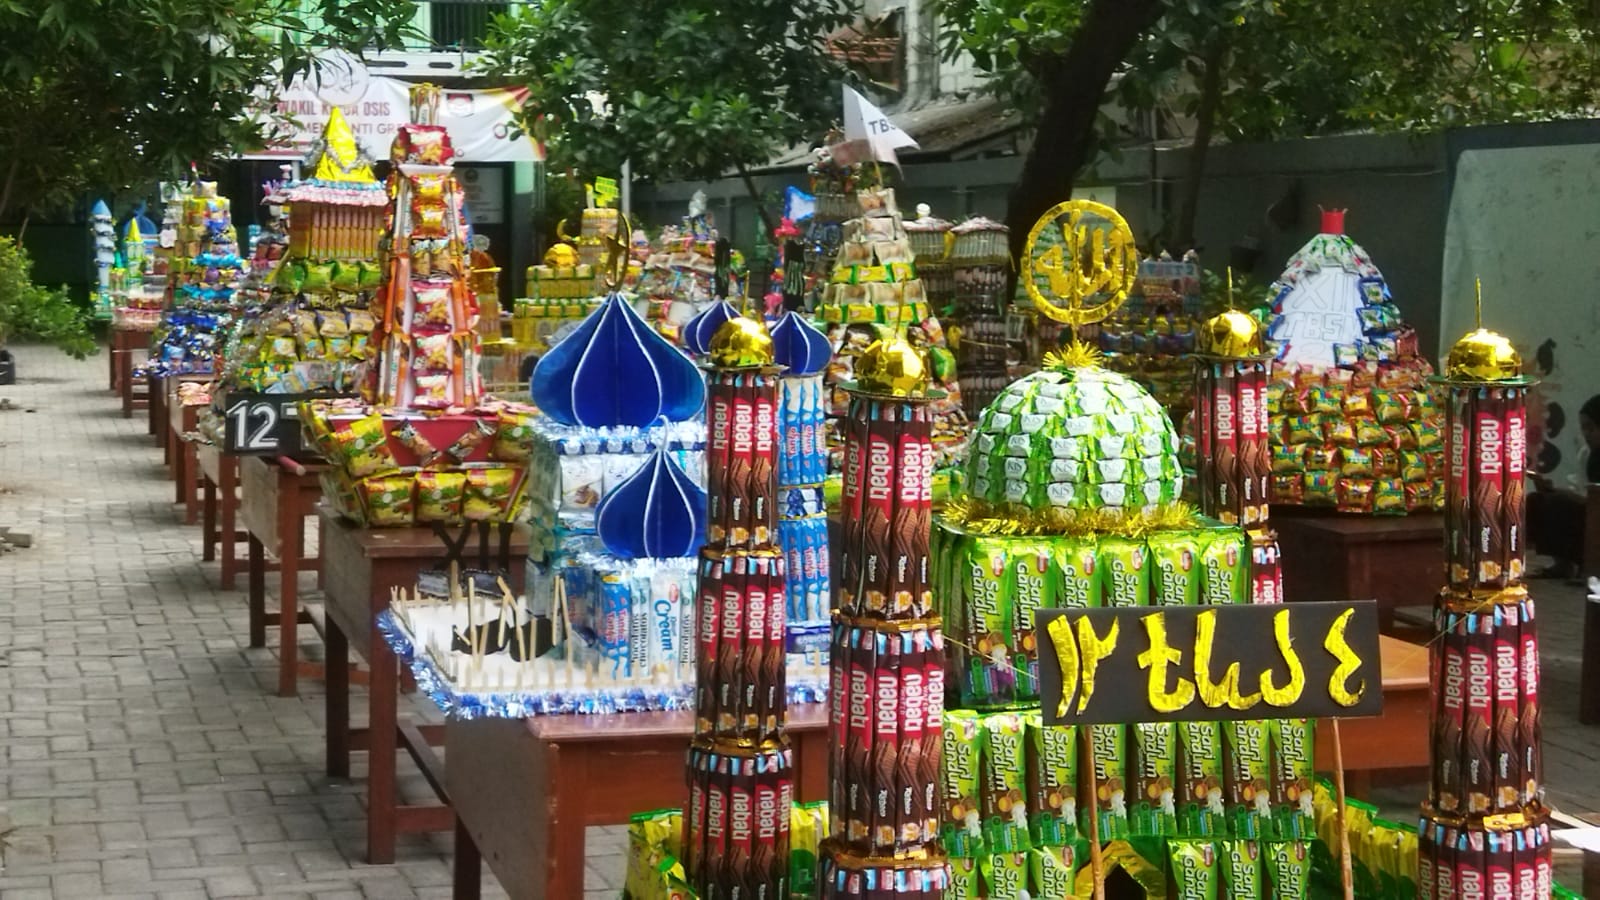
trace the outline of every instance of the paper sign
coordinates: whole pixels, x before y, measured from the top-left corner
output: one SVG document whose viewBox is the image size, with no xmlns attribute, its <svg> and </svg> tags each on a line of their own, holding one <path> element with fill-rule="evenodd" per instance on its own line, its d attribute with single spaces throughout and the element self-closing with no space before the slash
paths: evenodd
<svg viewBox="0 0 1600 900">
<path fill-rule="evenodd" d="M 1383 704 L 1376 601 L 1347 603 L 1295 603 L 1270 605 L 1140 607 L 1092 609 L 1039 609 L 1038 615 L 1040 693 L 1046 724 L 1084 724 L 1371 716 L 1381 714 Z"/>
</svg>

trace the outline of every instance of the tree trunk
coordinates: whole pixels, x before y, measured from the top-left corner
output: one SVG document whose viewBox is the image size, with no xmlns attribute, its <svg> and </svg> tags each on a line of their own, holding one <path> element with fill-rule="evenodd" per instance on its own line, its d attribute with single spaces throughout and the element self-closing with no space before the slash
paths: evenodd
<svg viewBox="0 0 1600 900">
<path fill-rule="evenodd" d="M 11 163 L 8 168 L 3 187 L 0 187 L 0 220 L 2 220 L 9 207 L 20 160 L 20 154 L 13 157 Z"/>
<path fill-rule="evenodd" d="M 1095 144 L 1095 123 L 1112 77 L 1140 37 L 1158 21 L 1166 6 L 1161 0 L 1091 0 L 1081 25 L 1066 53 L 1035 68 L 1046 103 L 1018 181 L 1010 193 L 1006 223 L 1010 229 L 1010 245 L 1013 257 L 1019 260 L 1032 224 L 1049 208 L 1070 198 L 1075 177 L 1088 160 Z"/>
<path fill-rule="evenodd" d="M 22 244 L 29 223 L 31 219 L 31 211 L 24 214 L 22 221 L 20 225 L 16 236 L 16 240 L 19 246 Z"/>
<path fill-rule="evenodd" d="M 754 204 L 756 211 L 764 226 L 767 235 L 771 238 L 778 228 L 780 223 L 774 219 L 763 198 L 757 189 L 751 175 L 746 167 L 740 165 L 737 170 Z"/>
<path fill-rule="evenodd" d="M 1213 137 L 1215 121 L 1221 100 L 1226 41 L 1219 36 L 1207 51 L 1202 63 L 1204 70 L 1202 74 L 1201 91 L 1196 111 L 1196 127 L 1189 154 L 1185 184 L 1176 225 L 1172 235 L 1170 249 L 1174 258 L 1194 247 L 1194 229 L 1207 155 Z"/>
</svg>

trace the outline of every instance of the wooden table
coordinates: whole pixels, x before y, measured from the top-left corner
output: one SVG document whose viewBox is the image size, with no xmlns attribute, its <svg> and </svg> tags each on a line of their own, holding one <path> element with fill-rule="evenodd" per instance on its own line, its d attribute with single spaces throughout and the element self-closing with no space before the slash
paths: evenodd
<svg viewBox="0 0 1600 900">
<path fill-rule="evenodd" d="M 148 355 L 152 334 L 149 330 L 114 328 L 111 332 L 111 364 L 113 368 L 113 381 L 121 398 L 123 419 L 131 418 L 134 409 L 143 409 L 148 407 L 150 400 L 150 384 L 147 378 L 134 376 L 135 354 Z M 141 384 L 145 390 L 137 394 L 134 389 Z"/>
<path fill-rule="evenodd" d="M 1280 513 L 1275 506 L 1271 522 L 1280 542 L 1285 601 L 1328 601 L 1377 600 L 1382 630 L 1391 630 L 1397 606 L 1429 605 L 1445 582 L 1443 515 L 1433 513 L 1386 517 L 1327 514 Z"/>
<path fill-rule="evenodd" d="M 687 711 L 452 721 L 446 726 L 446 775 L 450 801 L 456 812 L 455 898 L 465 900 L 479 897 L 479 875 L 483 858 L 512 900 L 563 900 L 583 896 L 586 826 L 624 824 L 634 812 L 658 808 L 683 806 L 687 799 L 685 764 L 693 728 L 693 714 Z M 796 800 L 822 800 L 828 793 L 828 741 L 825 703 L 793 707 L 787 732 L 794 748 Z"/>
<path fill-rule="evenodd" d="M 201 510 L 201 486 L 196 444 L 185 438 L 197 430 L 200 407 L 177 402 L 175 395 L 169 394 L 164 405 L 167 417 L 165 425 L 166 437 L 166 450 L 175 484 L 175 503 L 184 506 L 184 524 L 195 524 Z"/>
<path fill-rule="evenodd" d="M 1425 768 L 1431 763 L 1428 733 L 1430 691 L 1428 651 L 1426 647 L 1385 635 L 1380 635 L 1380 665 L 1384 703 L 1383 713 L 1377 717 L 1340 719 L 1340 727 L 1347 790 L 1351 795 L 1362 796 L 1368 794 L 1371 773 L 1385 770 Z M 1334 757 L 1332 725 L 1323 719 L 1317 726 L 1315 758 L 1318 771 L 1331 771 Z"/>
<path fill-rule="evenodd" d="M 196 457 L 202 482 L 202 519 L 204 535 L 203 561 L 220 560 L 220 584 L 224 589 L 233 590 L 237 573 L 248 570 L 248 557 L 237 556 L 237 543 L 240 537 L 248 538 L 248 533 L 238 532 L 239 495 L 238 457 L 222 452 L 221 448 L 211 444 L 201 444 L 196 447 Z"/>
<path fill-rule="evenodd" d="M 267 626 L 279 626 L 279 696 L 296 696 L 299 671 L 298 648 L 298 625 L 312 621 L 299 604 L 298 575 L 303 571 L 321 572 L 325 553 L 311 560 L 303 559 L 307 517 L 314 515 L 321 496 L 320 467 L 280 458 L 242 457 L 238 465 L 241 488 L 240 515 L 248 535 L 248 576 L 249 638 L 251 647 L 265 647 Z M 264 555 L 269 553 L 276 558 L 279 576 L 278 611 L 270 614 L 265 609 L 265 574 L 269 567 Z"/>
<path fill-rule="evenodd" d="M 369 753 L 367 829 L 367 861 L 373 865 L 393 862 L 397 834 L 448 830 L 454 821 L 448 804 L 402 805 L 396 785 L 396 753 L 404 746 L 442 800 L 445 795 L 443 776 L 429 747 L 443 742 L 442 727 L 417 726 L 398 717 L 398 661 L 385 642 L 375 634 L 374 619 L 389 606 L 391 589 L 413 587 L 419 572 L 443 564 L 448 550 L 430 528 L 367 529 L 355 526 L 325 509 L 320 511 L 319 534 L 326 575 L 324 583 L 326 662 L 326 751 L 328 775 L 348 778 L 351 751 L 365 750 Z M 352 648 L 369 665 L 368 726 L 354 729 L 350 726 L 348 665 Z M 518 532 L 510 544 L 508 585 L 520 592 L 527 551 L 526 534 Z"/>
</svg>

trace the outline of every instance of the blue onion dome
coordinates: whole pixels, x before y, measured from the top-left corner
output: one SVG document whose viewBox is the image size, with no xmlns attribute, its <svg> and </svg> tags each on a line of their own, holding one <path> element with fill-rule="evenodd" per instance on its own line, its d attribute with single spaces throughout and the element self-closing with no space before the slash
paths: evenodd
<svg viewBox="0 0 1600 900">
<path fill-rule="evenodd" d="M 787 375 L 811 375 L 822 371 L 832 358 L 831 347 L 826 336 L 797 311 L 790 311 L 783 316 L 772 329 L 771 333 L 774 344 L 775 364 L 787 367 Z"/>
<path fill-rule="evenodd" d="M 724 323 L 741 315 L 738 309 L 725 299 L 719 299 L 686 323 L 682 333 L 684 346 L 692 355 L 703 356 L 709 352 L 711 339 Z"/>
<path fill-rule="evenodd" d="M 613 293 L 567 337 L 552 347 L 535 368 L 530 385 L 531 400 L 550 418 L 562 424 L 591 427 L 648 426 L 663 417 L 670 422 L 684 421 L 696 415 L 705 401 L 704 379 L 692 361 L 643 320 L 621 294 Z"/>
<path fill-rule="evenodd" d="M 676 463 L 663 444 L 630 476 L 606 494 L 596 511 L 596 530 L 606 549 L 615 556 L 627 559 L 685 557 L 695 555 L 705 540 L 707 496 Z"/>
</svg>

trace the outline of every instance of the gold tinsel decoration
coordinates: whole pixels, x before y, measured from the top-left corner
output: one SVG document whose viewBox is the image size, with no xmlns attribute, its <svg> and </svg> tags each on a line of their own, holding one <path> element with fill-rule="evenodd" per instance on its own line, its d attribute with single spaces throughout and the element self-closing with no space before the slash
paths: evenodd
<svg viewBox="0 0 1600 900">
<path fill-rule="evenodd" d="M 1036 509 L 1020 505 L 994 504 L 968 497 L 951 499 L 944 506 L 942 520 L 970 534 L 1004 536 L 1054 536 L 1087 537 L 1095 535 L 1113 535 L 1139 539 L 1152 532 L 1198 528 L 1205 522 L 1192 505 L 1180 501 L 1161 505 L 1149 510 L 1124 510 L 1120 508 L 1070 509 L 1056 507 Z"/>
<path fill-rule="evenodd" d="M 1047 352 L 1042 359 L 1043 366 L 1048 369 L 1059 370 L 1078 368 L 1101 368 L 1104 363 L 1104 356 L 1096 347 L 1080 341 L 1074 340 L 1058 351 Z"/>
</svg>

